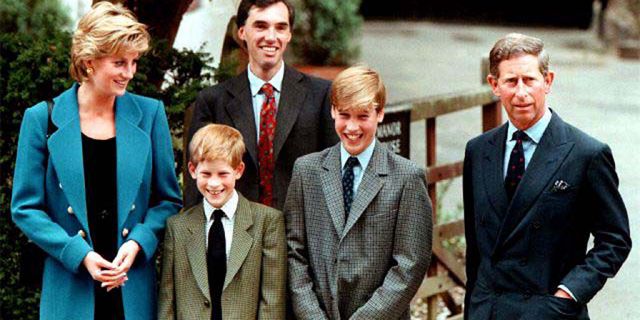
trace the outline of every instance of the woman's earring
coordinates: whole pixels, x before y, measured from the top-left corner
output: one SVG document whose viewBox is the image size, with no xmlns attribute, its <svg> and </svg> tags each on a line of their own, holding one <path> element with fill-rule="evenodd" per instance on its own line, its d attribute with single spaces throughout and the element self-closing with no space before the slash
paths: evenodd
<svg viewBox="0 0 640 320">
<path fill-rule="evenodd" d="M 88 75 L 91 75 L 94 71 L 94 69 L 90 67 L 89 66 L 86 71 Z"/>
</svg>

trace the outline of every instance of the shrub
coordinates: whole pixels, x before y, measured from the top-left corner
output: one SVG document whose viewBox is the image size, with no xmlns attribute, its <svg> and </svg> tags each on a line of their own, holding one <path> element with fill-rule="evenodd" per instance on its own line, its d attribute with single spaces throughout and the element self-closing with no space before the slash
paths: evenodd
<svg viewBox="0 0 640 320">
<path fill-rule="evenodd" d="M 361 0 L 297 0 L 296 8 L 295 40 L 292 45 L 296 55 L 302 62 L 314 65 L 347 65 L 359 55 L 359 48 L 355 39 L 360 30 L 363 18 L 358 14 Z"/>
</svg>

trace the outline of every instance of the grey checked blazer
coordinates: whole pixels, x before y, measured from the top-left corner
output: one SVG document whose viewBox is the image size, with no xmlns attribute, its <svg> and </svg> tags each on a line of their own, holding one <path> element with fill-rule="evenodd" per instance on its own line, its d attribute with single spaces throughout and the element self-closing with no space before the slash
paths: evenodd
<svg viewBox="0 0 640 320">
<path fill-rule="evenodd" d="M 224 319 L 284 319 L 285 313 L 286 281 L 286 251 L 283 215 L 277 210 L 249 201 L 240 195 L 234 223 L 233 236 L 222 297 L 222 313 Z M 185 212 L 177 214 L 168 220 L 164 244 L 163 267 L 160 288 L 158 318 L 162 320 L 171 319 L 179 319 L 190 320 L 211 318 L 211 308 L 207 270 L 205 236 L 205 218 L 202 202 Z"/>
<path fill-rule="evenodd" d="M 287 235 L 289 270 L 289 288 L 295 314 L 298 319 L 409 319 L 409 303 L 421 283 L 430 262 L 432 234 L 431 204 L 427 194 L 425 172 L 413 163 L 392 153 L 377 141 L 371 160 L 366 169 L 354 199 L 351 212 L 345 222 L 341 174 L 339 144 L 319 152 L 302 157 L 296 161 L 284 209 Z"/>
</svg>

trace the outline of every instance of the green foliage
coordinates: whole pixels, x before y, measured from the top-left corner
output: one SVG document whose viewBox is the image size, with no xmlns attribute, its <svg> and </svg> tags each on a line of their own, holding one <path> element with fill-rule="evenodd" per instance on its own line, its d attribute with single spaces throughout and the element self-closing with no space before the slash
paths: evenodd
<svg viewBox="0 0 640 320">
<path fill-rule="evenodd" d="M 296 10 L 297 20 L 295 26 L 295 40 L 292 45 L 297 56 L 306 63 L 314 65 L 347 65 L 359 55 L 359 48 L 356 44 L 363 18 L 358 14 L 361 0 L 301 0 L 296 2 Z"/>
<path fill-rule="evenodd" d="M 41 101 L 53 98 L 71 86 L 73 82 L 68 73 L 71 34 L 63 29 L 67 21 L 56 0 L 0 0 L 0 257 L 0 319 L 38 319 L 39 292 L 23 287 L 19 280 L 20 249 L 27 241 L 11 220 L 10 203 L 16 149 L 20 125 L 25 109 Z M 195 98 L 198 91 L 215 80 L 225 79 L 232 75 L 232 66 L 223 66 L 224 73 L 214 71 L 211 57 L 204 53 L 170 48 L 165 42 L 154 42 L 150 51 L 140 59 L 137 72 L 129 87 L 131 92 L 160 99 L 165 103 L 170 128 L 174 138 L 174 150 L 178 174 L 182 165 L 181 142 L 184 110 Z"/>
<path fill-rule="evenodd" d="M 0 5 L 0 34 L 15 33 L 28 34 L 40 38 L 45 38 L 55 35 L 61 27 L 65 27 L 69 25 L 69 18 L 61 9 L 58 1 L 34 0 L 1 0 Z"/>
<path fill-rule="evenodd" d="M 0 16 L 2 20 L 2 32 L 0 36 L 0 223 L 0 265 L 0 319 L 37 319 L 39 292 L 20 286 L 18 275 L 19 250 L 27 240 L 10 220 L 10 201 L 18 132 L 23 113 L 26 108 L 40 101 L 51 98 L 69 86 L 71 82 L 68 76 L 69 52 L 70 34 L 59 30 L 64 20 L 61 11 L 55 9 L 55 2 L 22 1 L 5 1 L 0 7 Z M 51 11 L 36 17 L 26 17 L 29 13 L 29 7 L 33 9 L 34 14 L 43 13 L 44 8 Z"/>
</svg>

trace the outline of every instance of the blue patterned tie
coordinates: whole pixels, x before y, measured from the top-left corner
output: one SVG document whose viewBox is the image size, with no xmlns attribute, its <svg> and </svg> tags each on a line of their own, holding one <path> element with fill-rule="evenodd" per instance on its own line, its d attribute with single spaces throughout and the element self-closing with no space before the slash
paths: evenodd
<svg viewBox="0 0 640 320">
<path fill-rule="evenodd" d="M 348 217 L 351 207 L 353 200 L 354 190 L 354 175 L 353 168 L 357 165 L 359 165 L 359 160 L 355 157 L 349 157 L 345 165 L 343 174 L 342 179 L 343 192 L 345 213 L 345 222 Z"/>
</svg>

